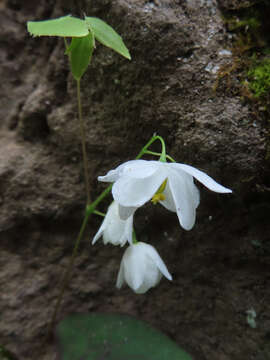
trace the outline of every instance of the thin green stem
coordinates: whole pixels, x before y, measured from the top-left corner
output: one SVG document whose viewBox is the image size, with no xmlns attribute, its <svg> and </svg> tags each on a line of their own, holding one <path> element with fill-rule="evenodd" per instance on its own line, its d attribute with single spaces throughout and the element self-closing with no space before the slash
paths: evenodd
<svg viewBox="0 0 270 360">
<path fill-rule="evenodd" d="M 69 45 L 67 40 L 65 36 L 64 38 L 64 42 L 66 50 L 68 49 Z"/>
<path fill-rule="evenodd" d="M 172 162 L 176 162 L 171 156 L 167 155 L 166 156 L 167 160 L 168 159 Z"/>
<path fill-rule="evenodd" d="M 49 327 L 48 334 L 48 336 L 50 336 L 52 332 L 53 326 L 55 322 L 57 314 L 59 310 L 64 293 L 65 290 L 68 282 L 70 278 L 71 272 L 78 249 L 79 245 L 89 218 L 91 214 L 95 212 L 99 214 L 99 212 L 95 210 L 96 206 L 110 193 L 112 187 L 111 183 L 100 195 L 92 204 L 87 206 L 85 216 L 81 227 L 75 243 L 71 257 L 63 277 L 62 286 L 58 297 L 57 300 Z"/>
<path fill-rule="evenodd" d="M 87 199 L 87 205 L 91 204 L 90 193 L 89 177 L 88 166 L 88 162 L 86 148 L 85 124 L 82 116 L 81 96 L 80 94 L 80 79 L 78 79 L 77 82 L 77 94 L 78 108 L 78 112 L 80 127 L 81 140 L 82 150 L 83 159 L 84 173 L 86 191 Z"/>
<path fill-rule="evenodd" d="M 87 212 L 87 214 L 91 214 L 95 209 L 98 204 L 109 194 L 112 188 L 112 184 L 110 184 L 98 197 L 92 204 L 88 205 L 86 210 Z"/>
<path fill-rule="evenodd" d="M 93 213 L 102 217 L 105 217 L 107 215 L 97 210 L 94 210 Z"/>
<path fill-rule="evenodd" d="M 155 152 L 148 150 L 146 150 L 145 153 L 146 154 L 157 156 L 159 156 L 160 158 L 161 154 L 162 153 Z"/>
<path fill-rule="evenodd" d="M 49 327 L 48 332 L 48 336 L 51 336 L 53 327 L 56 320 L 56 317 L 63 297 L 65 289 L 70 277 L 71 271 L 73 267 L 74 261 L 77 254 L 78 248 L 82 237 L 89 218 L 89 214 L 86 212 L 83 222 L 76 240 L 71 257 L 63 277 L 62 285 L 54 310 Z"/>
<path fill-rule="evenodd" d="M 146 154 L 157 156 L 159 156 L 160 158 L 161 154 L 161 153 L 154 152 L 152 151 L 146 150 L 145 153 Z M 172 162 L 176 162 L 172 157 L 166 154 L 166 158 Z"/>
<path fill-rule="evenodd" d="M 165 162 L 166 162 L 166 148 L 165 143 L 162 137 L 161 137 L 157 135 L 155 136 L 153 136 L 149 141 L 142 149 L 136 158 L 137 159 L 139 159 L 145 154 L 149 147 L 154 141 L 159 140 L 161 142 L 162 148 L 161 154 L 160 157 L 160 161 Z"/>
</svg>

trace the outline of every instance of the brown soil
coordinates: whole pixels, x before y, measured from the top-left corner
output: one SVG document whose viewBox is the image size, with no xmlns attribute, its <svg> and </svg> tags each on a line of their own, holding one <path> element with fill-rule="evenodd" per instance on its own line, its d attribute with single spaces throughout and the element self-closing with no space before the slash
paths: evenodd
<svg viewBox="0 0 270 360">
<path fill-rule="evenodd" d="M 123 249 L 98 244 L 90 248 L 90 241 L 100 225 L 100 219 L 93 217 L 80 247 L 79 255 L 62 306 L 59 319 L 74 311 L 99 311 L 128 313 L 148 322 L 168 335 L 197 359 L 224 360 L 270 360 L 270 286 L 269 160 L 264 159 L 267 140 L 266 124 L 241 97 L 233 94 L 223 85 L 215 95 L 213 88 L 220 67 L 233 60 L 220 50 L 231 48 L 231 38 L 224 27 L 220 10 L 215 1 L 139 0 L 100 0 L 93 5 L 91 1 L 27 1 L 7 0 L 0 3 L 0 117 L 0 191 L 0 250 L 0 344 L 15 354 L 19 360 L 34 359 L 44 360 L 56 358 L 55 344 L 44 342 L 47 327 L 59 289 L 61 276 L 68 262 L 83 214 L 85 201 L 74 83 L 70 75 L 62 41 L 52 38 L 30 38 L 26 32 L 25 21 L 57 17 L 65 14 L 98 16 L 112 25 L 123 37 L 131 52 L 132 62 L 128 61 L 101 46 L 97 46 L 91 66 L 83 79 L 83 111 L 87 125 L 87 143 L 91 181 L 91 194 L 93 199 L 104 189 L 95 179 L 126 159 L 132 159 L 155 131 L 165 138 L 169 154 L 179 162 L 188 163 L 205 171 L 225 186 L 233 189 L 233 195 L 214 194 L 200 186 L 201 200 L 194 229 L 188 232 L 181 229 L 175 215 L 157 206 L 139 210 L 135 222 L 138 239 L 154 244 L 173 276 L 173 282 L 162 280 L 159 286 L 143 295 L 136 295 L 128 287 L 117 291 L 115 284 Z M 257 314 L 255 330 L 248 325 L 246 311 L 253 307 Z"/>
</svg>

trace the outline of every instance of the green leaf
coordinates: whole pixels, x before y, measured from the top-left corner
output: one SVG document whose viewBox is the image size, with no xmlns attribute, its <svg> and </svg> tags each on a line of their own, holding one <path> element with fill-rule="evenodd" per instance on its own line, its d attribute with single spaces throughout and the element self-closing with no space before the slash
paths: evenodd
<svg viewBox="0 0 270 360">
<path fill-rule="evenodd" d="M 1 344 L 0 346 L 0 360 L 17 360 L 17 359 L 14 354 L 13 354 L 4 347 Z"/>
<path fill-rule="evenodd" d="M 55 19 L 40 21 L 27 21 L 27 29 L 30 34 L 34 36 L 54 36 L 78 38 L 87 36 L 91 31 L 95 38 L 104 45 L 112 49 L 128 59 L 132 59 L 122 39 L 113 28 L 100 19 L 93 17 L 85 17 L 84 20 L 69 15 Z"/>
<path fill-rule="evenodd" d="M 51 36 L 74 37 L 83 37 L 89 34 L 89 30 L 86 21 L 68 15 L 68 16 L 61 17 L 56 19 L 40 21 L 27 21 L 27 29 L 30 34 L 36 36 Z"/>
<path fill-rule="evenodd" d="M 76 80 L 80 79 L 86 70 L 90 62 L 92 54 L 94 47 L 94 40 L 93 36 L 90 32 L 87 36 L 78 38 L 74 37 L 72 39 L 71 44 L 67 49 L 66 53 L 70 56 L 71 70 L 73 75 Z"/>
<path fill-rule="evenodd" d="M 191 360 L 192 358 L 175 343 L 166 336 L 145 323 L 134 318 L 126 315 L 94 313 L 88 314 L 84 314 L 80 313 L 71 315 L 67 317 L 58 324 L 56 331 L 59 347 L 61 360 L 101 360 L 99 359 L 108 360 Z"/>
<path fill-rule="evenodd" d="M 89 25 L 94 34 L 95 38 L 104 45 L 112 49 L 120 54 L 126 58 L 130 60 L 131 58 L 130 54 L 124 43 L 122 39 L 113 28 L 103 21 L 98 18 L 92 17 L 85 17 L 85 20 Z"/>
</svg>

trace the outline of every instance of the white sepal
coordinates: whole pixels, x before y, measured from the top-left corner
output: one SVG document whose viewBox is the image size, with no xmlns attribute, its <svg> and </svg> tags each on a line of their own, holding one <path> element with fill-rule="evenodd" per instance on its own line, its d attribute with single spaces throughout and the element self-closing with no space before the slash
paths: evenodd
<svg viewBox="0 0 270 360">
<path fill-rule="evenodd" d="M 128 218 L 126 220 L 122 220 L 119 215 L 119 206 L 117 202 L 113 201 L 109 207 L 105 217 L 98 231 L 94 237 L 92 242 L 93 246 L 102 235 L 104 244 L 110 243 L 114 245 L 124 246 L 128 240 L 131 245 L 132 241 L 133 221 L 133 214 Z"/>
<path fill-rule="evenodd" d="M 163 274 L 168 280 L 172 280 L 171 274 L 168 271 L 166 266 L 153 246 L 142 242 L 138 242 L 138 243 L 130 245 L 126 250 L 123 256 L 121 263 L 120 268 L 117 279 L 116 286 L 120 289 L 124 283 L 128 284 L 130 288 L 132 288 L 134 292 L 140 294 L 144 293 L 150 289 L 158 284 Z"/>
</svg>

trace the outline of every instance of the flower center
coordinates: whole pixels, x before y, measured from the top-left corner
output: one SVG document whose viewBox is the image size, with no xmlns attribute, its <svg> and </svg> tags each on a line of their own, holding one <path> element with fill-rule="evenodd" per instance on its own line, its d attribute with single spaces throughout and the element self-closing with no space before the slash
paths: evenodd
<svg viewBox="0 0 270 360">
<path fill-rule="evenodd" d="M 167 177 L 162 184 L 160 186 L 156 192 L 153 196 L 151 200 L 152 203 L 155 204 L 156 204 L 161 201 L 164 201 L 166 198 L 163 192 L 164 192 L 164 191 L 166 187 L 167 181 Z"/>
</svg>

